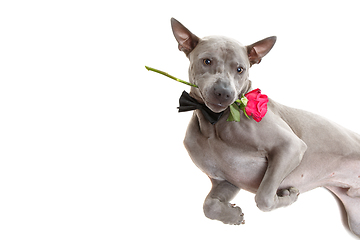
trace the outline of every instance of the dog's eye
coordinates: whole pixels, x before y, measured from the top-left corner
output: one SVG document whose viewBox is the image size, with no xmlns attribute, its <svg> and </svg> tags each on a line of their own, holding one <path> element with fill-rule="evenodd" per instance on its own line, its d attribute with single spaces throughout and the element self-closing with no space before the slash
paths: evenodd
<svg viewBox="0 0 360 240">
<path fill-rule="evenodd" d="M 211 60 L 209 59 L 204 59 L 203 62 L 205 65 L 210 65 L 211 64 Z"/>
<path fill-rule="evenodd" d="M 243 68 L 242 67 L 238 67 L 237 70 L 237 71 L 239 74 L 243 72 Z"/>
</svg>

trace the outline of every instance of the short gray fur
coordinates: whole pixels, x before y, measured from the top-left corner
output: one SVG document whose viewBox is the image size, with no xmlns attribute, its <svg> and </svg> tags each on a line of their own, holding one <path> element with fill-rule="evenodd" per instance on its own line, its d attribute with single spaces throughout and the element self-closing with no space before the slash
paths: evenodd
<svg viewBox="0 0 360 240">
<path fill-rule="evenodd" d="M 242 112 L 241 122 L 228 122 L 229 106 L 241 95 L 251 90 L 251 82 L 248 78 L 250 66 L 258 63 L 272 49 L 277 37 L 271 37 L 247 46 L 227 37 L 213 36 L 200 39 L 175 19 L 171 19 L 172 30 L 181 50 L 186 54 L 190 61 L 189 72 L 189 81 L 200 88 L 191 87 L 190 95 L 199 102 L 203 103 L 214 112 L 226 111 L 218 122 L 213 125 L 207 121 L 199 110 L 195 110 L 186 133 L 184 144 L 193 162 L 211 179 L 213 186 L 204 203 L 204 213 L 209 218 L 219 220 L 227 224 L 244 224 L 244 215 L 240 208 L 228 202 L 242 189 L 255 193 L 256 205 L 265 212 L 294 203 L 300 194 L 318 187 L 325 187 L 334 193 L 343 203 L 347 212 L 349 226 L 353 233 L 360 237 L 360 136 L 353 132 L 315 114 L 282 105 L 270 99 L 266 116 L 259 123 L 245 117 Z M 236 69 L 240 67 L 244 70 L 241 74 Z"/>
</svg>

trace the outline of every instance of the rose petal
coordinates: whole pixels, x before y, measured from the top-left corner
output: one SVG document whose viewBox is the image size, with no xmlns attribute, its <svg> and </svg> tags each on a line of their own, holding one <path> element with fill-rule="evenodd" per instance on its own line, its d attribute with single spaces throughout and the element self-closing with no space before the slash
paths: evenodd
<svg viewBox="0 0 360 240">
<path fill-rule="evenodd" d="M 267 95 L 261 94 L 261 90 L 259 89 L 255 89 L 244 95 L 248 99 L 248 103 L 245 109 L 246 113 L 250 116 L 252 116 L 254 120 L 258 122 L 261 121 L 267 112 L 267 107 L 268 99 Z"/>
</svg>

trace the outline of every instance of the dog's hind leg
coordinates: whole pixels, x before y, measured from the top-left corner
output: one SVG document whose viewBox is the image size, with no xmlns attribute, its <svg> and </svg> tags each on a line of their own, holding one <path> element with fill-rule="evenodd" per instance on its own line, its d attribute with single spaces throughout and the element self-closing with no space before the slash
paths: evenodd
<svg viewBox="0 0 360 240">
<path fill-rule="evenodd" d="M 226 181 L 220 181 L 211 179 L 212 183 L 212 188 L 210 192 L 206 198 L 203 207 L 205 216 L 211 219 L 216 220 L 222 221 L 223 223 L 228 224 L 237 225 L 244 224 L 244 215 L 240 207 L 235 206 L 235 204 L 230 204 L 229 201 L 233 199 L 239 191 L 240 189 L 230 183 Z"/>
<path fill-rule="evenodd" d="M 332 192 L 340 199 L 344 206 L 347 213 L 349 227 L 352 232 L 360 238 L 360 197 L 352 197 L 348 195 L 348 188 L 343 188 L 331 186 L 327 186 L 326 188 L 328 189 Z"/>
</svg>

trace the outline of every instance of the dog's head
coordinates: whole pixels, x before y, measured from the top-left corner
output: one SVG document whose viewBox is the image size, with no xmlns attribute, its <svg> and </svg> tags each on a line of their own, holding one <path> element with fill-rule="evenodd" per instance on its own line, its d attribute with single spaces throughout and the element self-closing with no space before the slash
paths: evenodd
<svg viewBox="0 0 360 240">
<path fill-rule="evenodd" d="M 214 112 L 220 112 L 224 110 L 249 88 L 250 81 L 248 80 L 249 72 L 249 68 L 254 64 L 260 63 L 261 59 L 269 52 L 275 43 L 277 37 L 270 37 L 257 42 L 251 45 L 245 46 L 235 40 L 229 38 L 216 36 L 207 37 L 200 39 L 175 19 L 171 18 L 171 24 L 174 35 L 178 43 L 179 50 L 183 51 L 190 60 L 189 75 L 189 81 L 194 84 L 198 85 L 199 88 L 192 88 L 191 93 L 194 98 L 203 103 Z"/>
</svg>

